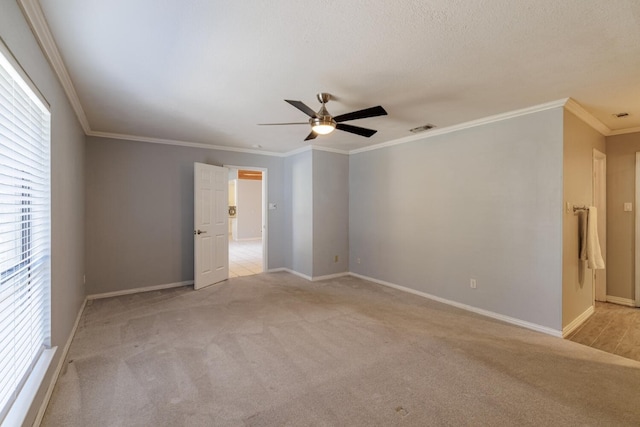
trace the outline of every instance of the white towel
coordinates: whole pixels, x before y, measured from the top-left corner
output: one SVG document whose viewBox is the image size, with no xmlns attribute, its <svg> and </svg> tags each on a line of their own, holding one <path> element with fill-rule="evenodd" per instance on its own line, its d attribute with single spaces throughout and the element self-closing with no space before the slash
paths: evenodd
<svg viewBox="0 0 640 427">
<path fill-rule="evenodd" d="M 590 206 L 588 210 L 587 224 L 586 249 L 587 264 L 590 269 L 605 269 L 605 264 L 601 252 L 597 231 L 597 211 L 596 207 Z"/>
</svg>

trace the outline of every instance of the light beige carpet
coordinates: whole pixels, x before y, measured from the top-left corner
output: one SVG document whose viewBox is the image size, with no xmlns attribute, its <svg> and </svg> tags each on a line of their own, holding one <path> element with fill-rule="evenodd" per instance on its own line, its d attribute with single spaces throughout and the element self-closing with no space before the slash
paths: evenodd
<svg viewBox="0 0 640 427">
<path fill-rule="evenodd" d="M 462 426 L 495 425 L 533 426 L 640 425 L 640 363 L 571 342 L 512 326 L 419 297 L 350 277 L 312 283 L 283 272 L 232 279 L 201 291 L 183 288 L 92 301 L 88 304 L 44 419 L 43 426 L 422 426 L 439 425 Z"/>
</svg>

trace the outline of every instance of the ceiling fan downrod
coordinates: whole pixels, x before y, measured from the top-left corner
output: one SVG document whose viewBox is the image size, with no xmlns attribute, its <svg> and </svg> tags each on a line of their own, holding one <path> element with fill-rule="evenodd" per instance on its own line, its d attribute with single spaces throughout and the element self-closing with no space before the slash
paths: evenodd
<svg viewBox="0 0 640 427">
<path fill-rule="evenodd" d="M 331 133 L 336 127 L 337 123 L 329 113 L 326 108 L 325 103 L 329 101 L 331 97 L 329 93 L 320 93 L 316 95 L 318 100 L 322 105 L 320 109 L 316 114 L 316 117 L 309 118 L 309 122 L 312 128 L 313 132 L 320 135 L 325 135 Z"/>
</svg>

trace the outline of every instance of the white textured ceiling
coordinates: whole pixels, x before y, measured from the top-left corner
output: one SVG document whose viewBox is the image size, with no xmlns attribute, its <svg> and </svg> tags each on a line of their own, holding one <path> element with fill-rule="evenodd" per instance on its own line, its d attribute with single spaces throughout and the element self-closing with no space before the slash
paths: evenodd
<svg viewBox="0 0 640 427">
<path fill-rule="evenodd" d="M 640 127 L 640 0 L 314 0 L 227 1 L 209 0 L 40 0 L 41 6 L 92 131 L 227 146 L 284 152 L 303 147 L 309 126 L 258 127 L 257 123 L 305 121 L 306 116 L 282 100 L 301 100 L 316 111 L 319 106 L 314 94 L 323 90 L 337 97 L 327 105 L 333 115 L 382 104 L 390 115 L 348 122 L 380 131 L 370 139 L 338 131 L 315 140 L 314 144 L 348 151 L 408 136 L 411 128 L 431 122 L 441 128 L 488 116 L 571 97 L 613 131 Z M 613 118 L 612 113 L 629 112 L 627 119 Z"/>
</svg>

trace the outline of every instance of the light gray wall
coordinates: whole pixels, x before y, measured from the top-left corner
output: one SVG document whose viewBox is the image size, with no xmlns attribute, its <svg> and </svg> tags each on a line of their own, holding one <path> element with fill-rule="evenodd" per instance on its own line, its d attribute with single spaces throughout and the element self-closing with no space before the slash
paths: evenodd
<svg viewBox="0 0 640 427">
<path fill-rule="evenodd" d="M 563 108 L 549 110 L 413 142 L 349 156 L 349 219 L 350 271 L 472 306 L 558 330 L 562 327 L 562 230 Z M 470 289 L 470 278 L 477 279 L 477 290 Z"/>
<path fill-rule="evenodd" d="M 52 364 L 30 410 L 24 425 L 32 425 L 65 345 L 85 296 L 83 283 L 84 263 L 84 134 L 56 77 L 43 54 L 16 2 L 7 0 L 2 2 L 0 17 L 0 36 L 51 106 L 51 243 L 52 247 L 51 310 L 52 345 L 59 347 Z"/>
<path fill-rule="evenodd" d="M 321 151 L 313 151 L 313 276 L 321 276 L 339 273 L 348 271 L 349 237 L 348 233 L 349 211 L 349 160 L 347 155 Z M 338 255 L 338 262 L 334 260 Z"/>
<path fill-rule="evenodd" d="M 86 225 L 86 245 L 87 287 L 89 295 L 193 280 L 193 163 L 200 162 L 215 165 L 227 164 L 268 168 L 268 201 L 279 204 L 279 210 L 268 210 L 268 268 L 284 267 L 287 250 L 287 235 L 285 229 L 285 213 L 288 208 L 283 189 L 284 159 L 280 157 L 205 149 L 173 146 L 140 142 L 88 137 L 87 142 Z"/>
<path fill-rule="evenodd" d="M 312 151 L 306 151 L 285 158 L 286 177 L 289 213 L 288 220 L 288 237 L 291 244 L 286 267 L 310 277 L 313 275 L 313 179 L 312 171 L 313 165 L 313 156 Z"/>
<path fill-rule="evenodd" d="M 607 295 L 631 300 L 635 300 L 635 215 L 638 208 L 635 204 L 635 153 L 640 151 L 640 133 L 634 133 L 623 135 L 606 137 L 607 153 L 607 245 L 608 252 L 607 273 Z M 624 203 L 632 203 L 633 211 L 627 213 L 623 209 Z"/>
<path fill-rule="evenodd" d="M 605 137 L 599 133 L 570 112 L 565 111 L 564 126 L 564 154 L 563 158 L 564 168 L 563 182 L 564 190 L 564 204 L 593 206 L 593 180 L 592 176 L 593 162 L 593 148 L 597 149 L 601 152 L 605 153 Z M 580 265 L 578 257 L 579 248 L 578 231 L 578 216 L 571 211 L 567 213 L 565 208 L 563 215 L 563 327 L 568 325 L 593 305 L 593 281 L 592 270 L 583 266 L 584 279 L 582 284 L 579 283 Z"/>
</svg>

